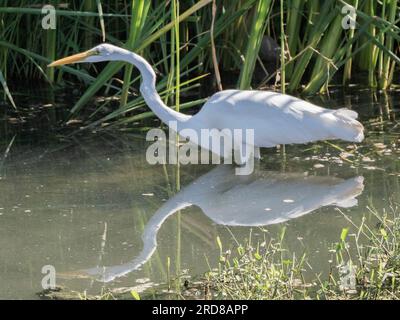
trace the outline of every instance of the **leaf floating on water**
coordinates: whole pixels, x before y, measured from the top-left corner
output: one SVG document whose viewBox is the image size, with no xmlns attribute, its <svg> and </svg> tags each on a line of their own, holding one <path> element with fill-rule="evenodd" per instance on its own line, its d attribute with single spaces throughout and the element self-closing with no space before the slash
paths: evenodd
<svg viewBox="0 0 400 320">
<path fill-rule="evenodd" d="M 382 143 L 375 143 L 373 144 L 375 148 L 381 149 L 385 149 L 386 147 L 386 145 Z"/>
<path fill-rule="evenodd" d="M 8 118 L 8 122 L 12 124 L 19 124 L 27 122 L 21 118 L 17 118 L 11 117 L 12 118 Z"/>
<path fill-rule="evenodd" d="M 354 157 L 354 154 L 347 152 L 342 152 L 341 154 L 340 152 L 340 157 L 342 158 L 346 158 L 346 159 L 350 157 Z"/>
<path fill-rule="evenodd" d="M 384 149 L 383 155 L 388 156 L 392 155 L 392 150 L 390 149 L 386 149 L 385 151 Z"/>
<path fill-rule="evenodd" d="M 365 156 L 365 157 L 362 158 L 362 162 L 375 162 L 375 160 L 370 158 L 370 157 Z"/>
<path fill-rule="evenodd" d="M 84 121 L 77 119 L 73 119 L 69 120 L 66 124 L 68 126 L 73 125 L 80 124 Z"/>
<path fill-rule="evenodd" d="M 138 280 L 137 278 L 135 282 L 137 283 L 144 284 L 150 282 L 150 279 L 148 278 L 139 278 Z"/>
</svg>

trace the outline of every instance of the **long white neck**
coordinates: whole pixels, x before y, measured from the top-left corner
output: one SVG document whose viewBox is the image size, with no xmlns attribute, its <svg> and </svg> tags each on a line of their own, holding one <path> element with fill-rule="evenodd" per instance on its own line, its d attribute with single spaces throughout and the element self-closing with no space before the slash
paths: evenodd
<svg viewBox="0 0 400 320">
<path fill-rule="evenodd" d="M 145 59 L 138 55 L 129 51 L 125 54 L 121 55 L 121 59 L 127 62 L 132 64 L 139 69 L 142 77 L 142 82 L 140 88 L 140 90 L 147 104 L 154 113 L 160 118 L 162 122 L 168 125 L 170 121 L 177 121 L 178 127 L 179 128 L 181 123 L 185 122 L 191 118 L 191 116 L 185 115 L 174 110 L 165 105 L 158 93 L 156 89 L 156 75 L 152 67 Z"/>
</svg>

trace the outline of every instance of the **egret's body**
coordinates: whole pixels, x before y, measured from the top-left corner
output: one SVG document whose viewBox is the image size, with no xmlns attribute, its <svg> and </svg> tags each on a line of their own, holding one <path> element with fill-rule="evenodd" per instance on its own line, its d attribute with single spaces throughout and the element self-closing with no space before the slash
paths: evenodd
<svg viewBox="0 0 400 320">
<path fill-rule="evenodd" d="M 213 95 L 198 113 L 192 116 L 176 112 L 164 104 L 156 90 L 156 75 L 150 64 L 140 56 L 127 50 L 108 44 L 102 44 L 86 52 L 56 61 L 49 66 L 56 66 L 70 63 L 112 61 L 123 61 L 135 65 L 139 70 L 143 78 L 140 90 L 147 104 L 158 117 L 168 126 L 171 121 L 175 121 L 178 133 L 185 129 L 191 129 L 200 133 L 200 129 L 213 129 L 224 130 L 247 129 L 254 130 L 254 146 L 256 150 L 260 147 L 271 147 L 281 144 L 292 144 L 312 142 L 319 140 L 340 139 L 352 142 L 360 142 L 364 139 L 363 127 L 361 123 L 357 121 L 357 113 L 347 109 L 329 110 L 291 96 L 274 92 L 261 91 L 227 90 L 221 91 Z M 244 141 L 237 143 L 233 148 L 238 148 Z"/>
<path fill-rule="evenodd" d="M 363 140 L 363 127 L 356 119 L 357 113 L 347 109 L 331 110 L 320 107 L 289 95 L 265 91 L 229 90 L 224 90 L 213 95 L 198 113 L 188 120 L 188 125 L 194 126 L 198 123 L 207 127 L 221 129 L 254 129 L 256 147 L 273 147 L 280 144 L 292 144 L 312 142 L 318 140 L 341 139 L 348 141 L 359 142 Z"/>
</svg>

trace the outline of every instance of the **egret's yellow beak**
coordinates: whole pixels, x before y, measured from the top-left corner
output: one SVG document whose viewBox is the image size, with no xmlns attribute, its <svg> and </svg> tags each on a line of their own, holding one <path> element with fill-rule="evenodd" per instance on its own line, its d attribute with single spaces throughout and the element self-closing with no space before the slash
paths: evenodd
<svg viewBox="0 0 400 320">
<path fill-rule="evenodd" d="M 76 63 L 81 62 L 88 57 L 96 54 L 95 52 L 91 51 L 87 51 L 82 53 L 81 53 L 70 56 L 59 60 L 55 61 L 48 65 L 48 67 L 54 67 L 63 65 Z"/>
</svg>

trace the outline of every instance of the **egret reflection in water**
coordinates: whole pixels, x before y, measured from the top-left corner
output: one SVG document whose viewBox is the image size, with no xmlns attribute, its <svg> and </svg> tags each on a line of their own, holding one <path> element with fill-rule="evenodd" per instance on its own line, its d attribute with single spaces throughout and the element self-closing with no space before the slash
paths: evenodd
<svg viewBox="0 0 400 320">
<path fill-rule="evenodd" d="M 357 205 L 357 197 L 362 193 L 364 186 L 362 176 L 346 179 L 328 176 L 308 176 L 302 173 L 290 173 L 268 172 L 257 170 L 251 175 L 247 176 L 234 175 L 234 166 L 221 165 L 197 179 L 162 205 L 146 224 L 143 234 L 143 248 L 140 254 L 128 263 L 107 267 L 97 267 L 80 271 L 80 276 L 92 277 L 103 282 L 108 282 L 125 275 L 139 268 L 149 260 L 157 247 L 157 233 L 166 219 L 178 211 L 190 206 L 197 206 L 212 220 L 219 225 L 234 226 L 265 226 L 284 222 L 294 218 L 298 218 L 324 206 L 336 206 L 348 208 Z"/>
</svg>

